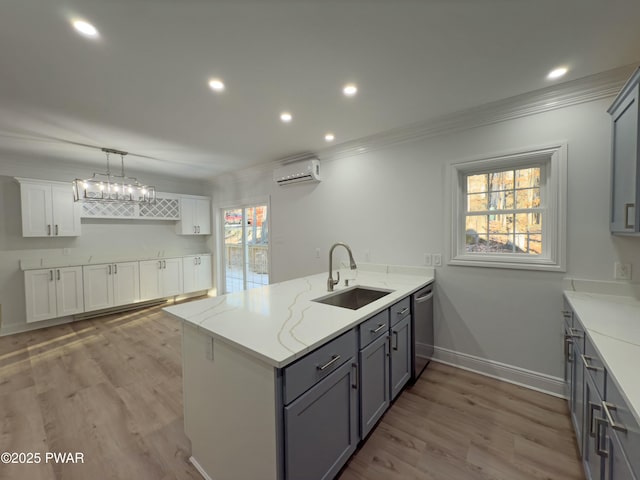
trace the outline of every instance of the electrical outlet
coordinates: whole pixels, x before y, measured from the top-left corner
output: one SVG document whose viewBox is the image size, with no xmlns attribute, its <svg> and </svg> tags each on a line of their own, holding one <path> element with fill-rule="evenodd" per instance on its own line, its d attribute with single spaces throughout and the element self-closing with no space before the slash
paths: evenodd
<svg viewBox="0 0 640 480">
<path fill-rule="evenodd" d="M 631 264 L 627 263 L 615 262 L 614 265 L 614 278 L 617 280 L 631 280 Z"/>
<path fill-rule="evenodd" d="M 206 352 L 206 358 L 211 361 L 215 360 L 214 359 L 214 338 L 212 337 L 207 337 L 207 341 L 205 346 Z"/>
<path fill-rule="evenodd" d="M 424 256 L 424 265 L 426 266 L 430 266 L 432 265 L 432 261 L 431 254 L 425 253 Z"/>
<path fill-rule="evenodd" d="M 317 248 L 315 250 L 315 258 L 320 258 L 320 250 L 321 249 Z"/>
<path fill-rule="evenodd" d="M 370 262 L 370 252 L 368 249 L 364 251 L 364 256 L 365 262 Z"/>
<path fill-rule="evenodd" d="M 438 267 L 442 266 L 442 259 L 441 254 L 433 254 L 432 257 L 432 262 L 433 266 Z"/>
</svg>

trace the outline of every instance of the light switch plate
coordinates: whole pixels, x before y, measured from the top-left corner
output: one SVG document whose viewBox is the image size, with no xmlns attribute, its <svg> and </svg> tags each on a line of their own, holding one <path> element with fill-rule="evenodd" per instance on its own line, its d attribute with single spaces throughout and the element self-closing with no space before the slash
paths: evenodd
<svg viewBox="0 0 640 480">
<path fill-rule="evenodd" d="M 442 259 L 441 254 L 433 254 L 432 257 L 432 262 L 433 266 L 438 267 L 442 266 Z"/>
<path fill-rule="evenodd" d="M 424 265 L 426 266 L 430 266 L 432 265 L 432 261 L 431 254 L 425 253 L 424 256 Z"/>
</svg>

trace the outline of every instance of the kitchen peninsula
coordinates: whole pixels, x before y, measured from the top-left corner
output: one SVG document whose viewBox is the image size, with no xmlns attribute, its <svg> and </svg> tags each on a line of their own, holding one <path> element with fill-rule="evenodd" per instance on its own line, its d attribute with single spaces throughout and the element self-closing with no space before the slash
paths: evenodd
<svg viewBox="0 0 640 480">
<path fill-rule="evenodd" d="M 304 462 L 306 471 L 322 478 L 325 473 L 335 474 L 352 454 L 361 438 L 358 416 L 359 399 L 367 389 L 361 382 L 369 378 L 361 369 L 363 347 L 368 343 L 384 342 L 382 359 L 386 362 L 385 379 L 389 378 L 388 359 L 391 349 L 397 350 L 399 339 L 391 348 L 389 315 L 402 313 L 393 309 L 398 305 L 408 305 L 409 296 L 434 280 L 434 271 L 430 268 L 366 265 L 359 267 L 355 284 L 391 292 L 356 310 L 319 303 L 313 300 L 326 296 L 326 273 L 301 278 L 246 291 L 168 307 L 165 311 L 183 322 L 183 384 L 185 431 L 192 444 L 192 462 L 205 477 L 217 480 L 255 478 L 279 480 L 294 478 L 299 462 Z M 342 284 L 335 287 L 336 293 L 349 288 Z M 365 332 L 378 340 L 364 340 Z M 304 436 L 296 436 L 300 427 Z M 330 408 L 322 408 L 324 400 Z"/>
</svg>

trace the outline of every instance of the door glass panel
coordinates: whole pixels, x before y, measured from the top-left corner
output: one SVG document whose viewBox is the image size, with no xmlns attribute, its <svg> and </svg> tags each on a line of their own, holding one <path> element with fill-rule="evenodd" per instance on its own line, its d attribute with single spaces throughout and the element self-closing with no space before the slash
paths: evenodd
<svg viewBox="0 0 640 480">
<path fill-rule="evenodd" d="M 262 286 L 269 284 L 268 226 L 267 205 L 257 205 L 251 207 L 227 209 L 223 210 L 225 271 L 224 294 Z"/>
</svg>

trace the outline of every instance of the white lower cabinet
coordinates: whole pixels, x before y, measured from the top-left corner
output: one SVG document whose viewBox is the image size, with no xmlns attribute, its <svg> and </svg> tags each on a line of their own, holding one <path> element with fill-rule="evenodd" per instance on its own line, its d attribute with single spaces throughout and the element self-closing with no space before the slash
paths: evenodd
<svg viewBox="0 0 640 480">
<path fill-rule="evenodd" d="M 191 256 L 183 257 L 184 289 L 184 293 L 195 292 L 203 290 L 207 290 L 212 288 L 212 272 L 211 255 L 195 255 Z"/>
<path fill-rule="evenodd" d="M 139 275 L 138 262 L 123 262 L 110 264 L 89 265 L 83 267 L 85 311 L 91 311 L 138 302 L 140 300 Z"/>
<path fill-rule="evenodd" d="M 82 267 L 64 267 L 66 268 L 45 269 L 25 271 L 25 283 L 26 315 L 28 323 L 40 321 L 58 317 L 80 313 L 84 311 L 83 296 L 83 274 Z"/>
<path fill-rule="evenodd" d="M 142 300 L 147 300 L 182 294 L 184 291 L 183 268 L 183 261 L 182 257 L 157 260 L 140 261 L 140 295 Z"/>
</svg>

